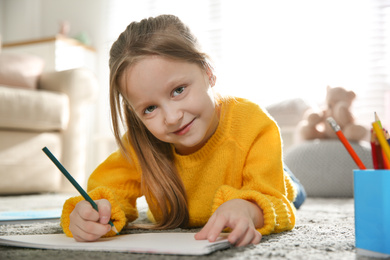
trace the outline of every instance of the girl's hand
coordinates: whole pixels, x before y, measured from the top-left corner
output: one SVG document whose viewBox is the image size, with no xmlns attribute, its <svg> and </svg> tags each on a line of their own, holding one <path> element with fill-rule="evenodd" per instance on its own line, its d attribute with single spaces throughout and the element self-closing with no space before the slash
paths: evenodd
<svg viewBox="0 0 390 260">
<path fill-rule="evenodd" d="M 110 221 L 111 213 L 111 206 L 108 200 L 102 199 L 95 201 L 98 206 L 99 212 L 94 209 L 90 203 L 84 200 L 76 204 L 76 206 L 70 215 L 70 222 L 69 229 L 72 233 L 75 240 L 80 242 L 93 241 L 97 240 L 111 230 L 111 225 L 107 223 Z"/>
<path fill-rule="evenodd" d="M 263 213 L 260 207 L 253 203 L 252 202 L 240 199 L 235 199 L 223 203 L 214 213 L 200 232 L 195 235 L 195 239 L 200 240 L 207 239 L 211 242 L 215 242 L 220 233 L 227 227 L 231 228 L 232 230 L 227 239 L 232 244 L 236 246 L 244 246 L 250 244 L 257 244 L 261 241 L 262 235 L 255 229 L 263 227 Z"/>
</svg>

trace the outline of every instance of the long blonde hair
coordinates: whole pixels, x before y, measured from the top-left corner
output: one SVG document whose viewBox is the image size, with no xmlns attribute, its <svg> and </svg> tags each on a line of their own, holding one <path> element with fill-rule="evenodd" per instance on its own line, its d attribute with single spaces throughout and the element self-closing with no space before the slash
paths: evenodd
<svg viewBox="0 0 390 260">
<path fill-rule="evenodd" d="M 152 55 L 157 55 L 172 59 L 190 62 L 198 65 L 207 72 L 211 69 L 207 55 L 199 51 L 197 40 L 188 28 L 176 17 L 172 15 L 163 15 L 153 18 L 144 19 L 139 22 L 132 22 L 111 47 L 109 64 L 110 70 L 110 98 L 111 114 L 115 138 L 123 153 L 129 157 L 122 139 L 120 131 L 120 122 L 125 122 L 127 129 L 127 137 L 136 153 L 142 169 L 141 189 L 153 213 L 158 211 L 161 218 L 157 219 L 153 228 L 158 229 L 185 227 L 189 220 L 186 192 L 174 162 L 173 152 L 170 144 L 160 141 L 149 132 L 125 99 L 119 84 L 127 69 L 140 59 Z"/>
</svg>

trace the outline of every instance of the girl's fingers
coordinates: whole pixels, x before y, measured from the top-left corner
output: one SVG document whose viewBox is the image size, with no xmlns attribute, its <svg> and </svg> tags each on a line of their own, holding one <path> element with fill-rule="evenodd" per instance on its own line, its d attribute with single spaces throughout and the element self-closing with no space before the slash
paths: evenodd
<svg viewBox="0 0 390 260">
<path fill-rule="evenodd" d="M 103 201 L 104 202 L 97 201 L 99 204 L 99 213 L 95 210 L 93 208 L 87 201 L 82 201 L 77 204 L 75 208 L 70 215 L 70 222 L 69 229 L 72 233 L 76 241 L 94 241 L 98 239 L 105 234 L 111 230 L 111 225 L 107 224 L 110 218 L 107 219 L 103 218 L 99 215 L 100 211 L 100 207 L 103 209 L 101 214 L 104 216 L 107 214 L 107 210 L 109 215 L 111 210 L 110 205 Z"/>
<path fill-rule="evenodd" d="M 78 220 L 80 221 L 76 221 L 69 226 L 69 229 L 72 233 L 74 237 L 77 241 L 94 241 L 100 238 L 100 237 L 104 235 L 111 230 L 111 226 L 108 224 L 101 224 L 97 222 Z"/>
<path fill-rule="evenodd" d="M 253 245 L 260 243 L 262 238 L 262 234 L 256 230 L 256 234 L 254 240 L 253 238 L 252 244 L 255 244 Z"/>
<path fill-rule="evenodd" d="M 84 231 L 85 230 L 80 229 L 80 227 L 75 225 L 71 226 L 69 228 L 72 233 L 73 236 L 76 241 L 81 242 L 85 242 L 97 240 L 100 237 L 96 237 L 96 235 L 89 234 Z"/>
<path fill-rule="evenodd" d="M 261 234 L 256 231 L 257 230 L 250 229 L 238 242 L 234 245 L 238 247 L 239 247 L 251 244 L 257 244 L 260 242 L 261 238 Z"/>
<path fill-rule="evenodd" d="M 71 231 L 76 241 L 83 242 L 89 242 L 98 240 L 99 238 L 108 232 L 111 228 L 111 227 L 112 226 L 108 225 L 97 224 L 101 226 L 96 228 L 94 228 L 92 233 L 88 233 L 90 232 L 84 230 L 77 226 L 74 227 Z"/>
<path fill-rule="evenodd" d="M 218 216 L 218 214 L 214 214 L 209 220 L 204 227 L 199 233 L 195 235 L 195 239 L 201 240 L 203 239 L 207 239 L 211 242 L 215 242 L 219 235 L 223 230 L 226 226 L 227 219 L 226 218 L 222 216 Z"/>
<path fill-rule="evenodd" d="M 215 221 L 215 215 L 212 215 L 204 227 L 195 235 L 195 239 L 200 240 L 204 240 L 208 238 L 208 236 L 209 232 L 213 225 Z"/>
<path fill-rule="evenodd" d="M 201 231 L 195 235 L 195 239 L 207 239 L 211 242 L 215 241 L 223 230 L 227 227 L 233 231 L 228 236 L 228 242 L 237 246 L 242 246 L 250 244 L 258 244 L 262 238 L 260 233 L 256 230 L 256 226 L 262 227 L 263 213 L 259 207 L 251 202 L 239 199 L 235 199 L 226 202 L 219 206 L 219 207 L 214 213 Z"/>
<path fill-rule="evenodd" d="M 244 221 L 242 220 L 238 222 L 235 227 L 230 227 L 232 230 L 233 231 L 229 234 L 228 239 L 229 242 L 234 245 L 241 241 L 243 238 L 247 233 L 249 229 L 248 221 Z"/>
<path fill-rule="evenodd" d="M 223 216 L 219 216 L 221 217 L 216 217 L 214 222 L 212 226 L 210 228 L 208 232 L 207 239 L 211 242 L 217 241 L 216 240 L 220 234 L 227 225 L 227 219 Z"/>
<path fill-rule="evenodd" d="M 89 202 L 85 201 L 80 201 L 82 202 L 77 203 L 75 208 L 72 212 L 70 217 L 72 221 L 72 217 L 77 216 L 75 217 L 79 216 L 82 219 L 86 221 L 98 221 L 99 219 L 99 213 L 95 210 L 94 210 L 92 206 Z"/>
<path fill-rule="evenodd" d="M 96 203 L 98 205 L 99 215 L 99 222 L 102 224 L 107 224 L 109 221 L 111 217 L 111 205 L 108 200 L 104 199 L 100 199 L 102 200 L 97 200 Z"/>
</svg>

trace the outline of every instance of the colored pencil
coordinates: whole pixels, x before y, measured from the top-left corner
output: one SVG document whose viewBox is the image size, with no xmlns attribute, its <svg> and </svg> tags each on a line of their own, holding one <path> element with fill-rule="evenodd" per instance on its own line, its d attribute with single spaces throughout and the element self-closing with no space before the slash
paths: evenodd
<svg viewBox="0 0 390 260">
<path fill-rule="evenodd" d="M 385 139 L 386 137 L 387 142 L 389 145 L 390 147 L 390 136 L 387 130 L 384 129 Z M 390 169 L 390 161 L 388 161 L 388 168 L 386 169 Z"/>
<path fill-rule="evenodd" d="M 385 137 L 389 145 L 390 145 L 390 135 L 388 131 L 387 130 L 383 130 L 385 131 Z"/>
<path fill-rule="evenodd" d="M 390 161 L 390 147 L 387 141 L 383 132 L 383 130 L 378 123 L 379 122 L 373 122 L 372 125 L 375 132 L 376 136 L 377 137 L 380 144 L 388 161 Z"/>
<path fill-rule="evenodd" d="M 335 132 L 339 139 L 345 147 L 359 168 L 363 170 L 367 168 L 365 166 L 358 156 L 342 132 L 340 127 L 332 117 L 330 117 L 326 119 Z"/>
<path fill-rule="evenodd" d="M 385 153 L 383 149 L 380 150 L 382 155 L 383 161 L 383 168 L 381 169 L 390 169 L 390 162 Z"/>
<path fill-rule="evenodd" d="M 372 129 L 371 134 L 371 141 L 370 139 L 371 149 L 373 165 L 374 169 L 381 169 L 379 165 L 379 162 L 377 148 L 375 135 Z"/>
<path fill-rule="evenodd" d="M 377 156 L 378 169 L 385 169 L 385 165 L 383 153 L 381 148 L 379 142 L 376 141 L 375 144 L 375 152 Z"/>
<path fill-rule="evenodd" d="M 374 114 L 376 123 L 377 121 L 381 129 L 382 128 L 383 128 L 380 120 L 379 117 L 375 111 Z"/>
<path fill-rule="evenodd" d="M 98 211 L 98 206 L 77 182 L 63 166 L 50 151 L 46 146 L 42 150 L 52 161 L 63 174 L 71 183 L 78 191 L 84 198 L 85 200 L 89 202 L 96 211 Z M 117 234 L 119 234 L 117 230 L 111 220 L 110 219 L 109 223 L 111 226 L 113 231 Z"/>
</svg>

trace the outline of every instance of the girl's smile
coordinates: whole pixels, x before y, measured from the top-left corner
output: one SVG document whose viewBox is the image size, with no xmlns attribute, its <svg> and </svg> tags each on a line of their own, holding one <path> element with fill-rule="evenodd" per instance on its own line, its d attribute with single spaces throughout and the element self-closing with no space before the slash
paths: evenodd
<svg viewBox="0 0 390 260">
<path fill-rule="evenodd" d="M 206 71 L 196 64 L 187 62 L 164 58 L 159 56 L 147 56 L 139 61 L 129 68 L 121 79 L 121 85 L 124 96 L 144 124 L 153 135 L 160 140 L 174 145 L 178 153 L 183 154 L 190 154 L 200 149 L 214 133 L 218 125 L 219 120 L 219 116 L 216 110 L 214 97 L 210 85 L 210 79 Z"/>
<path fill-rule="evenodd" d="M 189 132 L 191 127 L 193 123 L 196 119 L 195 117 L 192 121 L 178 130 L 174 132 L 174 134 L 179 135 L 184 135 Z"/>
</svg>

